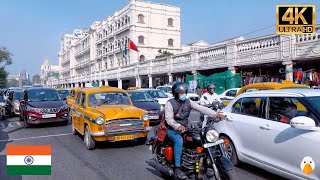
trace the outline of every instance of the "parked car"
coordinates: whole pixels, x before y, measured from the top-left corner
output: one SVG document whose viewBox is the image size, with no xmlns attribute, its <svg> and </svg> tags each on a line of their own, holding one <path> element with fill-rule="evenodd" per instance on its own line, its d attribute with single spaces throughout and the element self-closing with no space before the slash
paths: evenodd
<svg viewBox="0 0 320 180">
<path fill-rule="evenodd" d="M 263 90 L 270 90 L 287 89 L 301 89 L 301 88 L 305 89 L 309 89 L 309 87 L 301 84 L 297 84 L 290 81 L 285 81 L 284 79 L 281 83 L 275 82 L 269 82 L 255 83 L 244 86 L 238 91 L 236 97 L 243 93 L 248 92 Z M 228 105 L 230 102 L 230 100 L 226 100 L 222 103 L 224 103 L 224 105 Z"/>
<path fill-rule="evenodd" d="M 61 123 L 64 125 L 68 125 L 68 107 L 66 103 L 62 100 L 58 94 L 57 90 L 51 88 L 37 87 L 29 88 L 24 91 L 23 98 L 20 102 L 20 120 L 25 122 L 25 127 L 29 127 L 30 125 L 48 123 Z"/>
<path fill-rule="evenodd" d="M 145 91 L 137 90 L 135 91 L 128 91 L 128 93 L 132 102 L 133 102 L 133 105 L 139 108 L 143 109 L 147 112 L 149 119 L 151 123 L 158 123 L 161 121 L 162 117 L 162 113 L 160 104 L 147 93 Z"/>
<path fill-rule="evenodd" d="M 4 99 L 2 95 L 0 95 L 0 118 L 3 119 L 5 118 L 7 109 L 7 103 Z"/>
<path fill-rule="evenodd" d="M 160 89 L 161 90 L 167 95 L 168 95 L 169 98 L 173 98 L 172 91 L 172 87 L 171 85 L 169 86 L 157 86 L 156 89 Z M 200 99 L 199 95 L 197 95 L 197 94 L 190 91 L 188 91 L 187 96 L 187 98 L 198 103 L 199 103 Z"/>
<path fill-rule="evenodd" d="M 222 101 L 229 100 L 235 99 L 233 98 L 235 97 L 237 93 L 241 88 L 232 88 L 230 89 L 229 89 L 225 91 L 221 94 L 219 96 Z"/>
<path fill-rule="evenodd" d="M 281 90 L 275 90 L 259 91 L 244 93 L 236 97 L 223 111 L 231 121 L 222 121 L 214 125 L 216 129 L 221 135 L 221 137 L 227 140 L 225 144 L 228 156 L 236 166 L 241 162 L 249 163 L 289 179 L 318 179 L 320 176 L 320 171 L 313 169 L 309 169 L 315 164 L 320 165 L 320 155 L 319 151 L 320 147 L 320 97 L 319 90 L 307 89 L 283 89 Z M 307 157 L 313 158 L 313 162 L 303 160 Z"/>
<path fill-rule="evenodd" d="M 144 110 L 134 107 L 126 91 L 121 89 L 107 86 L 100 86 L 102 87 L 86 88 L 82 89 L 77 92 L 76 101 L 72 106 L 70 115 L 72 119 L 72 129 L 74 134 L 79 133 L 84 136 L 84 142 L 87 149 L 91 149 L 95 148 L 96 141 L 111 141 L 111 142 L 137 139 L 141 143 L 145 143 L 147 135 L 151 128 L 149 126 L 149 120 L 148 116 Z"/>
<path fill-rule="evenodd" d="M 156 100 L 158 101 L 161 106 L 161 111 L 164 111 L 164 109 L 166 102 L 170 99 L 164 92 L 159 89 L 142 89 L 146 92 L 152 97 Z"/>
<path fill-rule="evenodd" d="M 22 99 L 23 95 L 23 91 L 21 90 L 11 90 L 13 91 L 9 91 L 9 95 L 7 101 L 7 111 L 11 116 L 15 116 L 16 114 L 16 116 L 20 114 L 20 99 Z"/>
</svg>

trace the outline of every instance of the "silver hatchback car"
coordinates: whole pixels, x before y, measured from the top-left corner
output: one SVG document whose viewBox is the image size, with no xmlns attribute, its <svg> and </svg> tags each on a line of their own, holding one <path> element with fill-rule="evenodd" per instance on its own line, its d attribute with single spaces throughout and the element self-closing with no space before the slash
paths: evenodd
<svg viewBox="0 0 320 180">
<path fill-rule="evenodd" d="M 282 90 L 270 90 L 245 93 L 235 98 L 223 111 L 231 121 L 222 121 L 214 125 L 216 129 L 226 141 L 225 145 L 228 156 L 232 161 L 236 165 L 242 162 L 248 163 L 259 167 L 278 175 L 291 179 L 320 179 L 320 90 L 304 89 L 286 89 Z"/>
</svg>

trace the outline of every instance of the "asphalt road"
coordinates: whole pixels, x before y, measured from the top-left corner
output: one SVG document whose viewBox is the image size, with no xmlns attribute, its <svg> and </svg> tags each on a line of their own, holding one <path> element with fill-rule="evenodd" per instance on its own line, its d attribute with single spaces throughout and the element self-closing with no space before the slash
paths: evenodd
<svg viewBox="0 0 320 180">
<path fill-rule="evenodd" d="M 98 144 L 97 148 L 90 151 L 85 148 L 82 137 L 71 134 L 71 126 L 48 125 L 25 129 L 16 117 L 4 120 L 0 120 L 0 179 L 5 180 L 9 179 L 16 180 L 24 179 L 31 180 L 38 180 L 42 179 L 51 180 L 83 180 L 87 179 L 94 180 L 106 179 L 115 180 L 131 180 L 135 179 L 139 180 L 143 179 L 148 180 L 158 180 L 163 179 L 159 173 L 144 162 L 152 157 L 151 153 L 145 145 L 139 145 L 135 142 L 104 143 Z M 52 176 L 6 176 L 6 152 L 5 148 L 7 144 L 28 145 L 52 145 Z M 244 164 L 240 168 L 236 168 L 239 179 L 248 180 L 281 179 L 281 177 L 276 176 L 256 167 Z M 193 111 L 190 119 L 193 119 L 199 115 Z"/>
</svg>

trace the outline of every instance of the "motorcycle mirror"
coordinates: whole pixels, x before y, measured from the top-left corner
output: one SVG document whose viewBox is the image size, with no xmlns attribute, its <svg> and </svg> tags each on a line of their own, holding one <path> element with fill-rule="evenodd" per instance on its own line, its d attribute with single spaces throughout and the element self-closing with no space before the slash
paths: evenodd
<svg viewBox="0 0 320 180">
<path fill-rule="evenodd" d="M 204 99 L 207 100 L 207 97 L 205 96 L 204 95 Z"/>
</svg>

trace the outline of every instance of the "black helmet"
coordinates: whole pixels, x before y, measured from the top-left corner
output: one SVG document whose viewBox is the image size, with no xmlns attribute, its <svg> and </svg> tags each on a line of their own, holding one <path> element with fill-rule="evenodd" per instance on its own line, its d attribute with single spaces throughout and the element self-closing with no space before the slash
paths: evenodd
<svg viewBox="0 0 320 180">
<path fill-rule="evenodd" d="M 175 98 L 179 98 L 178 95 L 180 92 L 184 91 L 188 91 L 189 88 L 187 84 L 182 82 L 179 82 L 175 83 L 172 87 L 172 91 L 173 95 Z"/>
<path fill-rule="evenodd" d="M 206 89 L 207 89 L 208 93 L 210 90 L 211 89 L 215 89 L 215 86 L 213 84 L 209 84 Z"/>
</svg>

